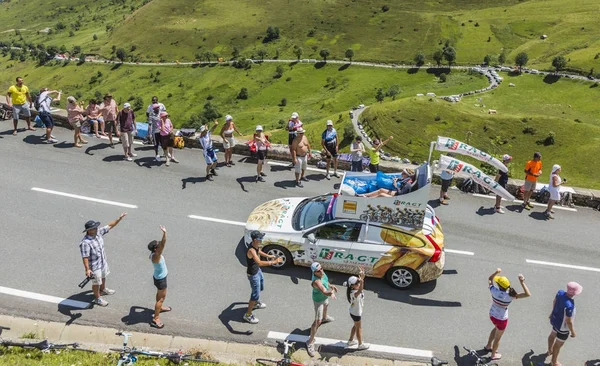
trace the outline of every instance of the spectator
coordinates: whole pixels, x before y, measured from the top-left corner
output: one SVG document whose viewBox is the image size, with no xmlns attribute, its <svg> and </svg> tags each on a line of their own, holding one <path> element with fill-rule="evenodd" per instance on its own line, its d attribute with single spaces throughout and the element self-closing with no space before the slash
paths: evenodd
<svg viewBox="0 0 600 366">
<path fill-rule="evenodd" d="M 67 98 L 68 103 L 67 106 L 67 115 L 68 121 L 74 129 L 74 146 L 78 148 L 82 148 L 82 144 L 87 144 L 87 141 L 83 140 L 81 136 L 81 125 L 84 120 L 84 116 L 83 115 L 84 111 L 82 107 L 83 103 L 77 104 L 76 100 L 72 95 Z"/>
<path fill-rule="evenodd" d="M 88 278 L 92 277 L 92 287 L 95 300 L 93 302 L 94 304 L 105 307 L 109 303 L 100 297 L 103 295 L 112 295 L 116 291 L 106 288 L 106 276 L 110 273 L 104 248 L 104 242 L 103 237 L 121 221 L 128 213 L 122 213 L 119 218 L 111 222 L 106 226 L 99 228 L 100 222 L 89 220 L 85 225 L 85 235 L 80 244 L 80 250 L 85 270 L 85 274 Z"/>
<path fill-rule="evenodd" d="M 87 117 L 87 121 L 91 124 L 96 137 L 99 138 L 99 124 L 100 126 L 100 133 L 105 136 L 104 129 L 104 121 L 101 115 L 100 107 L 97 104 L 96 100 L 90 99 L 87 107 L 85 113 Z"/>
<path fill-rule="evenodd" d="M 334 177 L 339 178 L 338 173 L 337 175 L 338 159 L 339 141 L 336 130 L 333 126 L 333 121 L 328 119 L 326 130 L 322 134 L 322 138 L 321 142 L 322 146 L 326 153 L 326 179 L 330 180 L 329 168 L 331 160 L 333 159 L 334 171 Z"/>
<path fill-rule="evenodd" d="M 264 182 L 265 181 L 263 177 L 267 175 L 262 172 L 267 153 L 267 150 L 270 145 L 270 143 L 266 135 L 264 134 L 262 125 L 256 126 L 256 131 L 254 135 L 254 141 L 256 146 L 257 158 L 258 162 L 257 167 L 257 172 L 256 181 Z"/>
<path fill-rule="evenodd" d="M 303 123 L 299 120 L 299 116 L 297 112 L 293 112 L 290 119 L 287 124 L 286 129 L 288 132 L 289 137 L 288 138 L 288 144 L 290 152 L 290 155 L 294 155 L 292 153 L 292 146 L 293 142 L 297 135 L 297 130 L 302 127 Z M 293 161 L 290 167 L 292 167 L 295 165 Z"/>
<path fill-rule="evenodd" d="M 8 107 L 12 107 L 13 115 L 13 124 L 14 126 L 13 135 L 17 135 L 17 127 L 19 118 L 21 114 L 25 118 L 27 125 L 27 130 L 35 131 L 36 129 L 31 126 L 31 113 L 30 108 L 33 104 L 28 87 L 23 84 L 24 81 L 21 77 L 17 77 L 15 85 L 10 86 L 6 96 L 6 100 Z M 29 107 L 26 106 L 26 102 L 29 102 Z"/>
<path fill-rule="evenodd" d="M 411 169 L 404 169 L 401 173 L 401 179 L 394 177 L 393 182 L 394 190 L 389 190 L 385 188 L 381 188 L 373 192 L 365 194 L 360 194 L 357 196 L 364 197 L 393 197 L 399 195 L 405 194 L 410 192 L 413 183 L 412 178 L 415 172 Z"/>
<path fill-rule="evenodd" d="M 61 91 L 55 91 L 57 90 L 50 91 L 46 88 L 42 88 L 38 97 L 39 109 L 39 116 L 45 126 L 46 130 L 45 139 L 46 137 L 46 143 L 50 144 L 58 142 L 51 133 L 54 126 L 54 122 L 50 111 L 51 107 L 51 103 L 55 101 L 60 101 L 62 93 Z M 49 95 L 57 93 L 57 97 L 53 98 Z"/>
<path fill-rule="evenodd" d="M 173 150 L 174 142 L 173 126 L 171 121 L 167 118 L 169 115 L 167 111 L 159 113 L 161 120 L 159 125 L 161 138 L 161 145 L 163 149 L 166 159 L 166 166 L 169 166 L 171 161 L 178 164 L 178 160 L 175 159 Z"/>
<path fill-rule="evenodd" d="M 117 115 L 119 111 L 117 104 L 112 98 L 112 94 L 106 94 L 103 99 L 103 102 L 100 106 L 100 110 L 102 111 L 102 117 L 104 121 L 106 130 L 108 135 L 110 146 L 112 148 L 114 148 L 113 139 L 112 133 L 115 132 L 116 137 L 120 137 L 119 131 L 116 125 Z"/>
<path fill-rule="evenodd" d="M 354 142 L 352 143 L 350 148 L 352 161 L 351 164 L 351 171 L 356 172 L 362 172 L 363 170 L 362 160 L 365 149 L 361 136 L 356 136 Z"/>
<path fill-rule="evenodd" d="M 203 149 L 203 155 L 205 159 L 206 165 L 206 179 L 213 181 L 212 176 L 218 176 L 215 170 L 217 165 L 217 157 L 216 152 L 213 148 L 211 133 L 216 129 L 218 125 L 218 121 L 215 121 L 213 127 L 209 130 L 206 125 L 202 125 L 200 129 L 200 134 L 199 141 Z"/>
<path fill-rule="evenodd" d="M 495 180 L 502 188 L 506 188 L 508 181 L 508 172 L 504 172 L 501 170 L 499 170 L 495 178 Z M 496 194 L 495 212 L 501 214 L 505 213 L 501 204 L 502 197 Z M 512 157 L 508 154 L 504 154 L 502 160 L 506 167 L 512 161 Z"/>
<path fill-rule="evenodd" d="M 337 287 L 329 283 L 328 277 L 325 273 L 321 265 L 317 262 L 311 263 L 312 278 L 311 282 L 313 303 L 315 311 L 315 316 L 312 326 L 311 324 L 310 335 L 307 344 L 307 351 L 310 357 L 314 357 L 314 343 L 317 330 L 321 324 L 334 321 L 333 317 L 327 315 L 327 311 L 330 297 L 334 300 L 336 297 Z"/>
<path fill-rule="evenodd" d="M 377 138 L 373 140 L 373 144 L 372 148 L 369 152 L 370 159 L 369 170 L 371 173 L 375 173 L 379 171 L 380 153 L 380 149 L 385 145 L 394 138 L 391 136 L 382 142 Z"/>
<path fill-rule="evenodd" d="M 455 174 L 455 172 L 451 170 L 445 170 L 445 169 L 440 172 L 441 184 L 439 199 L 440 204 L 444 205 L 448 205 L 447 199 L 448 201 L 450 198 L 447 193 Z M 448 157 L 454 157 L 454 154 L 450 153 L 449 152 Z"/>
<path fill-rule="evenodd" d="M 227 167 L 231 167 L 231 165 L 236 165 L 231 161 L 232 157 L 232 149 L 235 145 L 235 140 L 233 135 L 234 131 L 238 133 L 241 137 L 242 136 L 241 132 L 236 128 L 235 124 L 231 115 L 226 115 L 226 121 L 222 128 L 221 127 L 220 135 L 222 139 L 225 152 L 224 154 L 225 158 L 225 164 Z"/>
<path fill-rule="evenodd" d="M 164 301 L 167 293 L 167 279 L 168 271 L 163 253 L 166 243 L 167 232 L 165 226 L 160 226 L 162 233 L 162 238 L 160 242 L 154 240 L 148 244 L 148 248 L 151 252 L 150 257 L 154 269 L 153 274 L 153 281 L 156 288 L 157 288 L 156 299 L 154 314 L 152 321 L 150 325 L 161 330 L 164 326 L 160 319 L 160 313 L 164 312 L 168 312 L 172 310 L 171 307 L 167 307 L 163 306 Z"/>
<path fill-rule="evenodd" d="M 135 114 L 131 108 L 130 103 L 125 103 L 122 110 L 118 113 L 116 121 L 118 122 L 120 128 L 122 145 L 123 147 L 125 160 L 132 161 L 134 157 L 138 155 L 132 152 L 133 148 L 133 139 L 134 133 L 137 133 L 137 128 L 135 120 Z"/>
<path fill-rule="evenodd" d="M 297 134 L 292 143 L 292 162 L 295 167 L 295 173 L 296 183 L 298 187 L 303 187 L 301 180 L 308 181 L 308 180 L 305 176 L 305 171 L 307 167 L 307 160 L 312 157 L 310 144 L 308 140 L 304 134 L 305 130 L 301 127 L 296 130 Z"/>
<path fill-rule="evenodd" d="M 547 208 L 544 213 L 547 219 L 554 219 L 553 215 L 554 211 L 552 210 L 553 206 L 556 202 L 560 200 L 560 186 L 564 183 L 559 174 L 560 174 L 562 170 L 560 165 L 555 164 L 552 169 L 548 189 L 550 196 L 548 201 Z"/>
<path fill-rule="evenodd" d="M 536 188 L 537 179 L 542 173 L 542 162 L 541 160 L 542 156 L 540 152 L 535 152 L 532 160 L 528 161 L 525 167 L 524 171 L 526 174 L 524 188 L 523 202 L 522 207 L 528 210 L 532 209 L 534 206 L 529 201 L 532 195 Z"/>
<path fill-rule="evenodd" d="M 351 276 L 345 284 L 347 286 L 347 298 L 350 305 L 349 310 L 350 316 L 354 323 L 347 345 L 348 348 L 358 344 L 358 350 L 365 350 L 369 348 L 370 344 L 363 343 L 362 332 L 362 316 L 364 305 L 364 283 L 365 275 L 364 268 L 360 267 L 359 276 Z M 354 336 L 356 336 L 358 342 L 354 341 Z"/>
<path fill-rule="evenodd" d="M 147 113 L 149 123 L 149 127 L 148 136 L 151 136 L 152 141 L 154 146 L 155 158 L 157 162 L 161 162 L 161 158 L 158 152 L 158 149 L 161 143 L 160 124 L 161 119 L 160 114 L 167 111 L 161 111 L 160 104 L 156 103 L 156 104 L 151 105 L 151 109 L 150 113 Z"/>
<path fill-rule="evenodd" d="M 549 316 L 552 330 L 548 338 L 548 348 L 547 355 L 552 356 L 551 363 L 552 366 L 560 366 L 558 359 L 559 353 L 565 342 L 569 337 L 575 338 L 576 334 L 574 329 L 575 305 L 574 297 L 582 294 L 582 286 L 576 282 L 569 282 L 567 285 L 567 291 L 559 290 L 554 300 L 552 312 Z"/>
</svg>

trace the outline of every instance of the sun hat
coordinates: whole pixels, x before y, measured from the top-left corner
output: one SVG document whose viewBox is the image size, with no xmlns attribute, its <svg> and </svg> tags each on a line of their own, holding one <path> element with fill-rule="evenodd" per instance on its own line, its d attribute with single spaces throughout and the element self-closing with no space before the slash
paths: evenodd
<svg viewBox="0 0 600 366">
<path fill-rule="evenodd" d="M 160 104 L 156 103 L 152 104 L 151 108 L 153 109 L 157 109 L 160 108 Z"/>
<path fill-rule="evenodd" d="M 494 280 L 502 289 L 506 289 L 510 288 L 510 282 L 507 277 L 501 276 L 496 276 L 495 278 L 494 276 Z"/>
<path fill-rule="evenodd" d="M 551 173 L 555 173 L 557 170 L 561 169 L 561 166 L 557 164 L 553 165 Z"/>
<path fill-rule="evenodd" d="M 326 125 L 329 126 L 333 126 L 333 121 L 331 120 L 327 120 L 327 121 Z"/>
<path fill-rule="evenodd" d="M 320 270 L 321 270 L 322 267 L 321 266 L 318 262 L 314 262 L 311 264 L 311 268 L 312 272 L 316 272 Z"/>
<path fill-rule="evenodd" d="M 299 128 L 298 128 L 296 132 L 300 134 L 306 133 L 305 132 L 305 130 L 301 127 Z"/>
<path fill-rule="evenodd" d="M 581 285 L 576 282 L 569 282 L 567 285 L 567 295 L 571 297 L 576 296 L 581 294 L 583 289 Z"/>
<path fill-rule="evenodd" d="M 71 103 L 75 103 L 76 100 L 75 97 L 71 96 L 70 95 L 67 99 L 67 101 Z"/>
<path fill-rule="evenodd" d="M 257 125 L 256 127 L 256 131 L 263 131 L 263 127 L 261 125 Z"/>
<path fill-rule="evenodd" d="M 297 112 L 293 112 L 291 116 L 291 118 L 298 118 L 299 116 Z"/>
<path fill-rule="evenodd" d="M 351 276 L 351 278 L 350 276 L 347 282 L 349 286 L 355 285 L 359 280 L 359 278 L 355 276 Z"/>
<path fill-rule="evenodd" d="M 265 233 L 263 233 L 257 230 L 255 230 L 251 232 L 250 236 L 252 240 L 262 239 L 265 235 Z"/>
<path fill-rule="evenodd" d="M 131 107 L 130 103 L 124 103 L 123 108 L 130 108 Z"/>
<path fill-rule="evenodd" d="M 504 154 L 502 158 L 502 161 L 508 161 L 512 160 L 512 156 L 511 156 L 508 154 Z"/>
<path fill-rule="evenodd" d="M 169 115 L 169 113 L 165 111 L 164 111 L 160 113 L 160 117 L 165 117 Z"/>
<path fill-rule="evenodd" d="M 226 115 L 225 119 L 226 121 L 233 120 L 232 116 L 230 115 Z"/>
<path fill-rule="evenodd" d="M 90 220 L 85 223 L 85 230 L 82 232 L 87 232 L 87 231 L 95 229 L 99 227 L 101 222 Z"/>
</svg>

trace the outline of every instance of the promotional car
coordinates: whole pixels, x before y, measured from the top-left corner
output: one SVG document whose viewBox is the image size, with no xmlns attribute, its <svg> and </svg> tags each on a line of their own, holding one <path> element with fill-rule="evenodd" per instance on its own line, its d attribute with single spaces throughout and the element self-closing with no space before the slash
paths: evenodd
<svg viewBox="0 0 600 366">
<path fill-rule="evenodd" d="M 441 225 L 432 207 L 427 204 L 431 175 L 430 167 L 425 163 L 415 171 L 410 192 L 399 196 L 389 197 L 359 197 L 349 187 L 351 183 L 370 182 L 373 189 L 377 188 L 374 182 L 380 175 L 352 172 L 345 173 L 339 192 L 308 198 L 281 198 L 264 203 L 253 210 L 246 223 L 245 243 L 250 244 L 250 231 L 259 230 L 265 233 L 261 246 L 263 251 L 283 258 L 283 262 L 272 267 L 282 269 L 292 264 L 307 266 L 317 260 L 325 269 L 356 275 L 358 266 L 364 266 L 367 276 L 386 279 L 391 286 L 401 289 L 407 289 L 419 283 L 435 280 L 441 275 L 445 263 L 444 238 Z"/>
</svg>

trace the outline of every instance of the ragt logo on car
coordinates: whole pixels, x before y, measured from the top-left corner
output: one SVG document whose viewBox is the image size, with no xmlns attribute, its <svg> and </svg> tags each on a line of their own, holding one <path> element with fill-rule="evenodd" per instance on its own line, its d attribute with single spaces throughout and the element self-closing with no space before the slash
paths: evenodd
<svg viewBox="0 0 600 366">
<path fill-rule="evenodd" d="M 328 248 L 322 248 L 319 257 L 325 260 L 339 259 L 343 260 L 348 263 L 356 262 L 357 263 L 374 263 L 380 258 L 365 256 L 363 255 L 355 257 L 353 254 L 345 254 L 341 252 L 335 252 Z"/>
</svg>

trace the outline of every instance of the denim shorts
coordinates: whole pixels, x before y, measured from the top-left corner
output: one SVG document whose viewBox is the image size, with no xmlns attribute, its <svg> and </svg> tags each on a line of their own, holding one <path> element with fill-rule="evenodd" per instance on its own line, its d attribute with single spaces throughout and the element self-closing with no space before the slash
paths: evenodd
<svg viewBox="0 0 600 366">
<path fill-rule="evenodd" d="M 50 113 L 44 112 L 40 112 L 39 115 L 40 119 L 45 126 L 47 128 L 51 128 L 54 126 L 54 122 L 52 117 Z"/>
<path fill-rule="evenodd" d="M 252 292 L 251 293 L 250 301 L 257 301 L 259 300 L 260 292 L 264 290 L 264 279 L 263 275 L 262 270 L 259 269 L 257 273 L 253 275 L 248 275 L 248 277 L 250 284 Z"/>
<path fill-rule="evenodd" d="M 362 160 L 358 160 L 360 161 L 352 161 L 351 164 L 351 171 L 356 172 L 361 172 L 363 171 L 362 166 Z"/>
<path fill-rule="evenodd" d="M 24 104 L 14 104 L 12 105 L 13 109 L 13 120 L 18 120 L 20 115 L 21 116 L 26 117 L 30 117 L 31 115 L 30 108 L 29 110 L 28 105 Z"/>
</svg>

